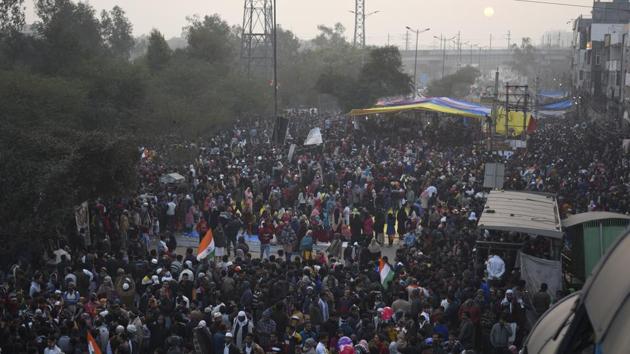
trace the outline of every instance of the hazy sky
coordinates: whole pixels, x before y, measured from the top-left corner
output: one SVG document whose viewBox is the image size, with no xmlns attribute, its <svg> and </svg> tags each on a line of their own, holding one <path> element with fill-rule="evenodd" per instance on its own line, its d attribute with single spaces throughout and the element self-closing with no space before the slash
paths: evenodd
<svg viewBox="0 0 630 354">
<path fill-rule="evenodd" d="M 506 33 L 511 29 L 513 41 L 529 35 L 538 44 L 543 33 L 549 30 L 570 30 L 570 25 L 566 22 L 582 14 L 589 16 L 590 10 L 586 9 L 519 2 L 508 0 L 366 0 L 367 12 L 381 11 L 367 19 L 367 43 L 377 45 L 386 44 L 389 36 L 391 44 L 403 46 L 405 26 L 425 28 L 431 26 L 431 31 L 420 36 L 421 47 L 438 44 L 432 37 L 441 33 L 451 36 L 461 31 L 463 40 L 488 47 L 490 34 L 494 36 L 493 47 L 507 45 Z M 242 24 L 243 0 L 88 0 L 90 4 L 100 11 L 118 5 L 124 9 L 134 26 L 134 35 L 146 34 L 153 28 L 159 29 L 166 37 L 179 36 L 186 21 L 186 16 L 217 13 L 230 24 Z M 348 37 L 353 35 L 354 15 L 348 11 L 354 9 L 354 0 L 277 0 L 278 23 L 296 33 L 300 38 L 309 39 L 317 35 L 317 24 L 331 25 L 340 21 L 346 28 Z M 28 14 L 27 20 L 31 21 L 35 19 L 32 9 L 33 0 L 27 0 Z M 587 0 L 572 0 L 568 3 L 589 5 L 593 3 Z M 483 10 L 488 7 L 494 8 L 494 16 L 486 17 Z"/>
</svg>

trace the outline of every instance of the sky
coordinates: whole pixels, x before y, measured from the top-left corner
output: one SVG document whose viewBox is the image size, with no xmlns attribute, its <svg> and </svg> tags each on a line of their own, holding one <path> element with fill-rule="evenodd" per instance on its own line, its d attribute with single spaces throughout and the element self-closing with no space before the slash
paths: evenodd
<svg viewBox="0 0 630 354">
<path fill-rule="evenodd" d="M 405 47 L 405 26 L 423 29 L 428 27 L 432 30 L 420 35 L 420 48 L 438 46 L 440 42 L 432 37 L 442 34 L 451 37 L 460 32 L 462 41 L 488 47 L 493 34 L 492 48 L 507 46 L 507 32 L 511 32 L 512 43 L 519 42 L 522 37 L 531 37 L 537 44 L 545 31 L 572 30 L 567 22 L 582 14 L 590 17 L 590 9 L 519 2 L 511 0 L 366 0 L 366 13 L 380 11 L 366 19 L 366 40 L 368 45 L 380 45 L 389 44 Z M 196 15 L 218 14 L 231 25 L 242 24 L 243 0 L 85 0 L 99 11 L 118 5 L 124 9 L 133 25 L 135 35 L 147 34 L 155 27 L 168 38 L 181 35 L 187 16 Z M 353 34 L 354 16 L 350 11 L 354 9 L 354 0 L 277 0 L 278 24 L 292 31 L 301 39 L 310 39 L 318 35 L 317 25 L 322 24 L 331 26 L 338 22 L 342 23 L 350 40 Z M 27 0 L 27 22 L 36 20 L 33 9 L 34 0 Z M 591 0 L 566 0 L 569 4 L 592 5 Z M 494 8 L 494 14 L 491 18 L 484 15 L 484 8 Z M 415 35 L 410 35 L 410 46 L 415 46 Z"/>
</svg>

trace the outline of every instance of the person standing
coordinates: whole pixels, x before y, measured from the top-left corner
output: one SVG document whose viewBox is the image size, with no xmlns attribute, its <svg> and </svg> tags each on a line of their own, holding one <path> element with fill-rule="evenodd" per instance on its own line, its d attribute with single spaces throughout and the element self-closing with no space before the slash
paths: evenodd
<svg viewBox="0 0 630 354">
<path fill-rule="evenodd" d="M 230 331 L 225 334 L 224 341 L 224 346 L 223 350 L 221 354 L 241 354 L 241 352 L 238 348 L 233 342 L 233 335 Z"/>
<path fill-rule="evenodd" d="M 393 242 L 396 231 L 395 224 L 396 226 L 396 218 L 393 212 L 393 211 L 390 210 L 387 215 L 386 219 L 387 227 L 387 231 L 388 241 L 390 248 L 393 244 Z"/>
<path fill-rule="evenodd" d="M 488 280 L 490 281 L 491 285 L 500 282 L 501 279 L 505 272 L 505 264 L 502 258 L 497 255 L 490 255 L 486 263 L 486 268 L 488 275 Z"/>
<path fill-rule="evenodd" d="M 539 317 L 550 307 L 551 301 L 551 297 L 547 290 L 548 290 L 548 286 L 546 283 L 542 283 L 539 291 L 535 294 L 534 294 L 532 302 L 535 309 L 538 317 Z"/>
<path fill-rule="evenodd" d="M 490 342 L 493 348 L 493 352 L 496 354 L 504 354 L 508 353 L 509 339 L 512 335 L 512 330 L 506 322 L 505 316 L 502 315 L 499 322 L 495 323 L 492 328 L 490 334 Z"/>
</svg>

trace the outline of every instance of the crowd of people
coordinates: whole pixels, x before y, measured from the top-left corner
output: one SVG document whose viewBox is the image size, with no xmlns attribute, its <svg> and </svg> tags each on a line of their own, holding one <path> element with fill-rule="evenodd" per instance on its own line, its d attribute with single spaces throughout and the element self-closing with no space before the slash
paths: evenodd
<svg viewBox="0 0 630 354">
<path fill-rule="evenodd" d="M 136 196 L 90 202 L 90 228 L 68 236 L 54 253 L 19 261 L 2 273 L 0 328 L 0 348 L 6 353 L 85 353 L 96 346 L 103 353 L 204 353 L 221 354 L 306 353 L 311 354 L 516 353 L 531 326 L 526 312 L 543 313 L 553 301 L 544 284 L 539 293 L 529 296 L 508 254 L 479 254 L 475 241 L 488 235 L 476 227 L 487 195 L 482 187 L 484 163 L 497 158 L 474 146 L 481 132 L 473 123 L 454 120 L 357 119 L 308 113 L 293 115 L 291 136 L 298 147 L 289 161 L 289 145 L 271 144 L 271 130 L 263 124 L 241 123 L 201 142 L 149 147 L 138 168 L 140 184 Z M 527 148 L 514 154 L 507 162 L 506 189 L 558 192 L 563 214 L 594 210 L 628 211 L 628 159 L 622 155 L 619 134 L 599 125 L 586 126 L 563 120 L 548 123 L 529 138 Z M 211 229 L 215 247 L 212 255 L 199 259 L 196 249 L 178 246 L 181 234 L 204 236 Z M 326 144 L 315 147 L 299 147 L 302 136 L 314 126 L 321 127 Z M 177 171 L 185 177 L 183 184 L 160 184 L 160 175 Z M 166 157 L 177 148 L 191 152 L 192 160 L 174 162 Z M 260 241 L 252 248 L 252 234 Z M 378 270 L 390 269 L 393 277 Z"/>
</svg>

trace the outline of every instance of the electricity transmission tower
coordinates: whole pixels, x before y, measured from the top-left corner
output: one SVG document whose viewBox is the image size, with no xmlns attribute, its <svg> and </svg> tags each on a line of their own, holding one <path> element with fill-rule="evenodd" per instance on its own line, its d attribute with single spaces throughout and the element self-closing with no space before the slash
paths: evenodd
<svg viewBox="0 0 630 354">
<path fill-rule="evenodd" d="M 361 48 L 365 47 L 365 21 L 366 17 L 365 10 L 365 0 L 355 0 L 355 12 L 354 10 L 355 18 L 354 39 L 353 43 L 355 47 L 359 47 Z"/>
<path fill-rule="evenodd" d="M 248 76 L 255 72 L 270 77 L 272 71 L 273 53 L 273 37 L 274 23 L 273 0 L 244 0 L 243 23 L 241 41 L 241 59 Z"/>
</svg>

